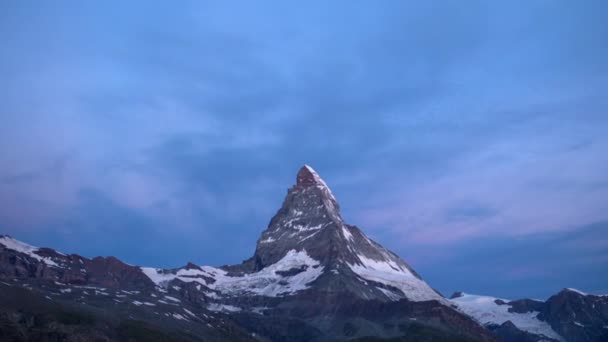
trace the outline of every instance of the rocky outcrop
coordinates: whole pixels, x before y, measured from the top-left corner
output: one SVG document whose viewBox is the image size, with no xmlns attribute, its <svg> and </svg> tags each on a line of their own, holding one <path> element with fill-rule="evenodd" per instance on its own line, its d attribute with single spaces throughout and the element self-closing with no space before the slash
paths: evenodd
<svg viewBox="0 0 608 342">
<path fill-rule="evenodd" d="M 598 341 L 608 341 L 608 296 L 600 296 L 588 294 L 572 289 L 564 289 L 557 294 L 549 298 L 544 304 L 539 317 L 549 323 L 557 332 L 569 341 L 577 342 Z"/>
</svg>

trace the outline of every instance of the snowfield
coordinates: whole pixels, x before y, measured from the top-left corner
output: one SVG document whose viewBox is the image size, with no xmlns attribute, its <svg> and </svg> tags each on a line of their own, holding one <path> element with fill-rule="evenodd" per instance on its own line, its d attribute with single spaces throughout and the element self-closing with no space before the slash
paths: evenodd
<svg viewBox="0 0 608 342">
<path fill-rule="evenodd" d="M 437 293 L 425 282 L 416 277 L 406 268 L 400 266 L 392 260 L 379 261 L 368 258 L 362 255 L 357 255 L 363 265 L 349 265 L 352 271 L 361 277 L 367 280 L 387 285 L 398 289 L 406 296 L 384 289 L 378 288 L 392 300 L 398 300 L 404 297 L 412 301 L 420 301 L 437 300 L 444 303 L 445 299 Z"/>
<path fill-rule="evenodd" d="M 229 276 L 226 271 L 216 268 L 207 266 L 201 267 L 201 270 L 195 269 L 179 269 L 176 274 L 153 268 L 140 268 L 156 285 L 165 286 L 170 280 L 177 279 L 186 282 L 197 282 L 226 295 L 236 295 L 246 293 L 255 294 L 263 296 L 274 297 L 291 294 L 308 288 L 308 284 L 317 279 L 323 272 L 324 268 L 307 254 L 305 250 L 299 251 L 291 250 L 279 261 L 257 272 L 240 276 Z M 303 269 L 303 271 L 292 276 L 283 276 L 276 272 L 288 271 L 294 269 Z M 205 277 L 213 278 L 215 282 L 208 281 Z"/>
<path fill-rule="evenodd" d="M 483 325 L 494 324 L 500 325 L 509 320 L 519 329 L 535 334 L 562 341 L 565 341 L 560 335 L 555 332 L 547 322 L 542 321 L 537 318 L 539 312 L 517 313 L 507 311 L 511 306 L 507 304 L 502 305 L 498 305 L 495 301 L 499 299 L 494 297 L 465 294 L 463 296 L 456 298 L 450 300 L 458 306 L 459 310 L 468 315 Z M 505 302 L 509 302 L 509 300 L 501 299 Z"/>
</svg>

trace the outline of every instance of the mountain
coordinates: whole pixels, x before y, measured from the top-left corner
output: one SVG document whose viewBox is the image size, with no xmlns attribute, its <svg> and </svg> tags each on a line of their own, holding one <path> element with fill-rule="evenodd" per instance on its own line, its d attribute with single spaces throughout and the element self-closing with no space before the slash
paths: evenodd
<svg viewBox="0 0 608 342">
<path fill-rule="evenodd" d="M 602 300 L 591 303 L 594 309 L 589 309 L 585 298 L 582 302 L 558 296 L 543 304 L 542 310 L 535 302 L 518 301 L 499 305 L 497 301 L 462 296 L 449 300 L 433 289 L 401 258 L 366 236 L 359 228 L 344 222 L 338 202 L 325 182 L 310 166 L 304 166 L 300 170 L 282 205 L 258 240 L 254 255 L 240 264 L 218 267 L 190 264 L 174 269 L 162 269 L 129 265 L 113 257 L 89 259 L 75 254 L 66 255 L 49 248 L 36 248 L 7 236 L 0 236 L 0 340 L 21 341 L 35 340 L 106 341 L 122 340 L 197 341 L 331 341 L 357 340 L 428 341 L 518 341 L 547 339 L 581 341 L 599 341 L 603 336 L 598 324 L 605 324 L 606 303 Z M 575 312 L 587 318 L 571 321 L 583 325 L 581 329 L 562 324 Z M 532 322 L 542 328 L 524 329 Z M 495 318 L 486 320 L 487 312 Z M 519 320 L 520 314 L 529 318 Z"/>
<path fill-rule="evenodd" d="M 608 341 L 608 296 L 587 294 L 574 289 L 566 288 L 544 301 L 529 299 L 521 299 L 512 301 L 486 296 L 471 295 L 460 292 L 453 295 L 450 300 L 461 310 L 492 331 L 506 341 L 577 341 Z"/>
</svg>

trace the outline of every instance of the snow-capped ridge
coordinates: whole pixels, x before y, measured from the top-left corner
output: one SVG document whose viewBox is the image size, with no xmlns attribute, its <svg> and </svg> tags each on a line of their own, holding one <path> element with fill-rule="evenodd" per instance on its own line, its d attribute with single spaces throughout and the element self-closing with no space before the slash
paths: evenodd
<svg viewBox="0 0 608 342">
<path fill-rule="evenodd" d="M 486 325 L 494 324 L 500 325 L 510 320 L 518 329 L 534 334 L 540 335 L 560 341 L 564 341 L 563 337 L 553 330 L 549 324 L 537 318 L 540 312 L 534 311 L 523 313 L 509 312 L 510 304 L 510 300 L 487 296 L 474 295 L 463 293 L 459 293 L 460 296 L 449 300 L 455 304 L 460 311 L 476 320 L 479 324 Z"/>
<path fill-rule="evenodd" d="M 583 296 L 588 296 L 589 294 L 574 288 L 564 288 L 563 291 L 573 292 Z"/>
<path fill-rule="evenodd" d="M 27 255 L 50 266 L 58 267 L 58 264 L 48 257 L 43 257 L 36 253 L 40 250 L 40 248 L 30 245 L 15 239 L 7 235 L 2 235 L 0 238 L 0 244 L 4 245 L 8 249 L 16 251 Z"/>
</svg>

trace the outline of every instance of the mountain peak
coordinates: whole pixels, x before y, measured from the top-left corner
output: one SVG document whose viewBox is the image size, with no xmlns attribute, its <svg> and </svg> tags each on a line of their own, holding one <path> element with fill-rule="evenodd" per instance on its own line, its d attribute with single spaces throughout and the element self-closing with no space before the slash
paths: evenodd
<svg viewBox="0 0 608 342">
<path fill-rule="evenodd" d="M 327 185 L 314 169 L 306 164 L 299 169 L 297 176 L 297 185 L 305 187 L 310 186 L 319 185 L 327 187 Z"/>
<path fill-rule="evenodd" d="M 337 201 L 327 184 L 311 166 L 306 164 L 300 168 L 297 175 L 295 188 L 305 189 L 311 187 L 315 186 L 322 190 L 334 203 L 337 207 Z"/>
</svg>

